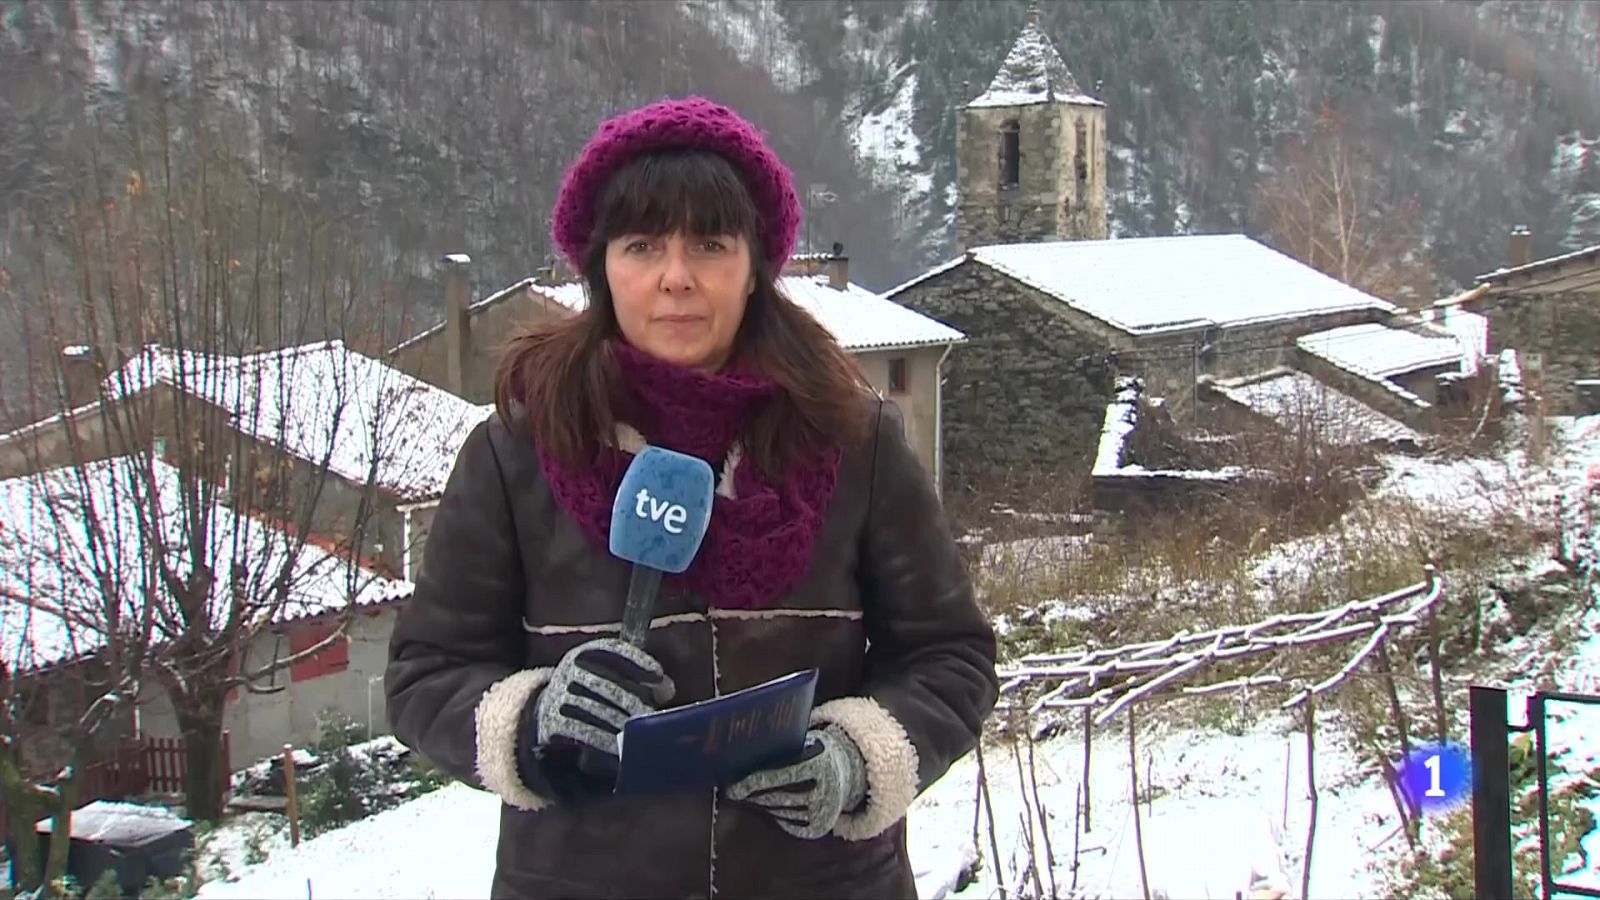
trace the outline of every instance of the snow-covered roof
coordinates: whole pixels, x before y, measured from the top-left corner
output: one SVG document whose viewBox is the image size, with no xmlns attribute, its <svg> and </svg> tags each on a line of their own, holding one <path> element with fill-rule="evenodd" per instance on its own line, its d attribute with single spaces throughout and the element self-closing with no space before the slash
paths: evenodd
<svg viewBox="0 0 1600 900">
<path fill-rule="evenodd" d="M 1573 252 L 1537 260 L 1516 267 L 1502 267 L 1476 277 L 1476 282 L 1489 283 L 1497 283 L 1516 276 L 1559 267 L 1572 262 L 1584 261 L 1600 263 L 1600 243 Z"/>
<path fill-rule="evenodd" d="M 1215 383 L 1214 388 L 1226 398 L 1292 431 L 1304 428 L 1326 443 L 1346 446 L 1373 443 L 1420 443 L 1422 437 L 1407 425 L 1303 372 L 1285 369 L 1278 369 L 1251 379 Z"/>
<path fill-rule="evenodd" d="M 792 275 L 779 278 L 779 290 L 824 325 L 846 350 L 864 350 L 902 348 L 960 343 L 966 339 L 963 333 L 940 322 L 886 299 L 853 283 L 847 283 L 843 290 L 830 286 L 826 275 Z"/>
<path fill-rule="evenodd" d="M 1456 337 L 1446 334 L 1429 335 L 1373 323 L 1339 327 L 1302 336 L 1296 343 L 1302 350 L 1323 358 L 1347 370 L 1375 379 L 1386 379 L 1418 370 L 1443 366 L 1460 366 L 1464 356 L 1462 344 Z"/>
<path fill-rule="evenodd" d="M 576 312 L 587 307 L 587 290 L 581 282 L 565 282 L 557 284 L 543 284 L 535 282 L 528 282 L 529 292 Z"/>
<path fill-rule="evenodd" d="M 210 593 L 211 612 L 220 622 L 234 599 L 234 562 L 245 577 L 245 596 L 271 598 L 275 580 L 286 573 L 287 597 L 273 611 L 278 622 L 344 609 L 348 604 L 371 605 L 409 596 L 409 583 L 381 576 L 309 540 L 302 544 L 281 528 L 218 503 L 203 508 L 205 546 L 193 544 L 198 532 L 187 523 L 196 496 L 182 489 L 176 469 L 158 460 L 134 455 L 0 481 L 0 661 L 23 668 L 43 666 L 91 653 L 105 645 L 106 610 L 114 600 L 129 628 L 139 621 L 147 596 L 168 597 L 151 565 L 155 553 L 165 549 L 168 564 L 179 577 L 186 577 L 197 558 L 221 570 Z M 168 599 L 155 609 L 155 641 L 174 638 L 176 606 Z M 264 615 L 268 600 L 256 607 Z"/>
<path fill-rule="evenodd" d="M 968 104 L 966 108 L 984 108 L 1028 105 L 1055 102 L 1099 106 L 1104 104 L 1081 90 L 1052 43 L 1035 22 L 1031 21 L 1024 26 L 987 90 Z"/>
<path fill-rule="evenodd" d="M 371 483 L 404 501 L 427 500 L 441 494 L 456 457 L 469 432 L 493 412 L 492 405 L 477 405 L 349 348 L 340 340 L 235 357 L 176 352 L 159 346 L 150 347 L 104 380 L 106 398 L 135 394 L 157 384 L 170 385 L 225 409 L 236 429 L 314 465 L 326 464 L 330 472 L 359 484 Z"/>
<path fill-rule="evenodd" d="M 970 251 L 970 258 L 1065 302 L 1069 306 L 1126 332 L 1143 334 L 1208 326 L 1232 326 L 1359 310 L 1398 312 L 1393 304 L 1349 286 L 1244 235 L 1224 234 L 1080 241 L 1058 241 L 981 246 Z"/>
<path fill-rule="evenodd" d="M 529 277 L 470 304 L 468 308 L 469 315 L 474 314 L 490 306 L 497 304 L 527 291 L 535 286 L 536 278 Z M 389 353 L 392 355 L 421 342 L 427 338 L 442 331 L 445 326 L 445 321 L 440 322 L 413 335 L 390 349 Z"/>
<path fill-rule="evenodd" d="M 891 299 L 902 292 L 959 267 L 969 261 L 970 257 L 965 253 L 915 276 L 910 279 L 895 286 L 884 292 L 883 296 Z"/>
<path fill-rule="evenodd" d="M 831 287 L 826 274 L 780 276 L 776 283 L 784 295 L 809 312 L 832 333 L 843 348 L 852 351 L 880 350 L 960 343 L 966 339 L 960 331 L 884 298 L 852 282 L 841 289 Z M 531 285 L 530 289 L 576 312 L 587 308 L 587 296 L 581 284 L 568 283 L 557 285 Z"/>
</svg>

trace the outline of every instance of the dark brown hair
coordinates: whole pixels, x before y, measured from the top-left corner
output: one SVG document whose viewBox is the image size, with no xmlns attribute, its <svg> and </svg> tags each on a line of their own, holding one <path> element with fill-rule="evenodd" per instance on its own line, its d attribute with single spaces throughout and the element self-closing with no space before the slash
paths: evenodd
<svg viewBox="0 0 1600 900">
<path fill-rule="evenodd" d="M 720 155 L 695 149 L 642 153 L 615 171 L 597 200 L 596 223 L 584 252 L 583 271 L 589 304 L 581 313 L 538 324 L 510 340 L 496 371 L 495 403 L 504 421 L 511 422 L 517 406 L 524 408 L 531 439 L 562 463 L 577 466 L 594 460 L 603 438 L 613 434 L 618 421 L 628 421 L 631 399 L 606 342 L 620 336 L 605 272 L 607 242 L 623 234 L 742 235 L 750 246 L 755 285 L 735 339 L 735 354 L 774 381 L 780 390 L 749 423 L 743 439 L 746 454 L 768 478 L 779 479 L 791 465 L 807 460 L 836 443 L 845 445 L 866 439 L 869 384 L 856 362 L 812 315 L 782 295 L 760 250 L 759 215 L 735 167 Z"/>
</svg>

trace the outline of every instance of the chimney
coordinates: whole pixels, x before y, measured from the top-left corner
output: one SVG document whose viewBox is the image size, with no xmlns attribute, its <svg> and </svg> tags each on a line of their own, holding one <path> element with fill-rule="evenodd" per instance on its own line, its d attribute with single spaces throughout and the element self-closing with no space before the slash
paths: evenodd
<svg viewBox="0 0 1600 900">
<path fill-rule="evenodd" d="M 61 351 L 60 370 L 63 391 L 68 409 L 76 409 L 93 402 L 99 398 L 99 386 L 105 374 L 101 356 L 98 351 L 86 345 L 65 346 Z"/>
<path fill-rule="evenodd" d="M 843 245 L 835 241 L 825 265 L 829 286 L 836 290 L 847 290 L 849 282 L 849 275 L 848 268 L 849 258 L 843 254 Z"/>
<path fill-rule="evenodd" d="M 446 388 L 459 396 L 465 396 L 465 368 L 471 347 L 471 326 L 468 307 L 470 258 L 465 254 L 456 253 L 447 255 L 440 261 L 445 275 L 445 318 L 444 329 L 446 345 Z"/>
<path fill-rule="evenodd" d="M 1508 266 L 1512 268 L 1523 266 L 1531 262 L 1531 233 L 1528 227 L 1524 225 L 1518 225 L 1512 228 L 1509 239 Z"/>
</svg>

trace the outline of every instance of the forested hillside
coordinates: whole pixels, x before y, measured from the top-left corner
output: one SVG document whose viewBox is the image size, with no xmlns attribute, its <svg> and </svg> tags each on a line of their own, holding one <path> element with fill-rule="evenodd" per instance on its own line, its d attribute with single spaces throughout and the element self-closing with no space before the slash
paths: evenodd
<svg viewBox="0 0 1600 900">
<path fill-rule="evenodd" d="M 1017 0 L 758 0 L 594 3 L 446 0 L 213 3 L 155 0 L 138 3 L 9 2 L 0 7 L 0 285 L 0 310 L 13 322 L 40 288 L 33 263 L 58 250 L 48 225 L 91 172 L 113 185 L 141 166 L 134 138 L 165 129 L 176 155 L 224 152 L 384 264 L 397 296 L 420 321 L 436 319 L 439 291 L 432 263 L 445 251 L 470 253 L 478 292 L 509 283 L 548 261 L 547 215 L 562 167 L 603 115 L 666 94 L 701 93 L 737 106 L 770 132 L 801 182 L 811 208 L 803 238 L 818 248 L 845 243 L 857 281 L 882 290 L 951 253 L 957 109 L 986 86 L 1026 16 Z M 1370 170 L 1372 213 L 1399 216 L 1440 293 L 1503 261 L 1508 227 L 1528 223 L 1538 255 L 1600 242 L 1600 2 L 1417 1 L 1296 3 L 1213 0 L 1209 2 L 1042 3 L 1042 23 L 1079 82 L 1109 104 L 1111 219 L 1118 236 L 1235 229 L 1262 235 L 1260 187 L 1330 109 Z"/>
</svg>

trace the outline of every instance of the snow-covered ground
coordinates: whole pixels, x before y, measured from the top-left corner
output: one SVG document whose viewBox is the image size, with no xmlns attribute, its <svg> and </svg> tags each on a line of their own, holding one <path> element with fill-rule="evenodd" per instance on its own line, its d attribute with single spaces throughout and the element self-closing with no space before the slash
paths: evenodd
<svg viewBox="0 0 1600 900">
<path fill-rule="evenodd" d="M 1146 779 L 1146 756 L 1156 795 L 1141 824 L 1151 887 L 1174 897 L 1231 897 L 1248 886 L 1253 872 L 1283 880 L 1288 870 L 1298 890 L 1298 857 L 1285 859 L 1277 847 L 1302 841 L 1307 817 L 1304 739 L 1277 735 L 1273 722 L 1263 722 L 1249 733 L 1233 736 L 1182 730 L 1140 739 L 1140 780 Z M 266 842 L 274 851 L 266 863 L 246 868 L 236 826 L 220 832 L 238 880 L 204 884 L 199 897 L 486 897 L 494 865 L 498 799 L 457 783 L 399 807 L 286 849 L 280 832 Z M 1317 760 L 1322 794 L 1312 886 L 1322 896 L 1363 896 L 1368 848 L 1358 836 L 1393 830 L 1393 805 L 1381 783 L 1339 784 L 1356 765 L 1353 755 L 1338 746 L 1320 746 Z M 923 796 L 909 816 L 913 861 L 922 898 L 994 896 L 994 866 L 986 864 L 975 883 L 952 894 L 961 871 L 972 862 L 977 765 L 968 757 Z M 1097 738 L 1091 752 L 1091 831 L 1083 834 L 1078 884 L 1087 896 L 1133 896 L 1142 894 L 1131 809 L 1125 732 Z M 1051 833 L 1062 896 L 1072 883 L 1074 809 L 1082 771 L 1082 740 L 1065 736 L 1039 745 L 1035 767 Z M 1012 755 L 998 748 L 989 750 L 990 786 L 1004 871 L 1013 879 L 1026 846 L 1020 823 L 1024 800 Z M 1290 800 L 1287 831 L 1283 828 L 1286 774 Z M 984 830 L 984 856 L 992 855 Z"/>
<path fill-rule="evenodd" d="M 1171 716 L 1141 726 L 1137 740 L 1139 791 L 1155 788 L 1134 822 L 1125 718 L 1097 731 L 1089 758 L 1090 831 L 1079 833 L 1074 816 L 1084 769 L 1082 732 L 1073 727 L 1037 745 L 1033 774 L 1023 778 L 1009 748 L 995 744 L 986 751 L 995 836 L 978 816 L 978 766 L 973 756 L 959 762 L 917 802 L 909 815 L 911 852 L 922 898 L 998 897 L 997 875 L 1015 896 L 1025 869 L 1032 792 L 1022 786 L 1036 778 L 1051 841 L 1034 840 L 1044 894 L 1083 897 L 1143 896 L 1146 878 L 1151 896 L 1229 898 L 1267 887 L 1300 898 L 1309 814 L 1306 736 L 1286 719 L 1241 707 L 1230 730 Z M 228 860 L 229 879 L 204 884 L 201 897 L 485 897 L 493 871 L 498 802 L 493 796 L 455 784 L 401 806 L 288 849 L 279 828 L 254 841 L 271 854 L 263 864 L 247 865 L 244 832 L 268 820 L 262 816 L 223 828 L 210 849 Z M 1600 417 L 1558 423 L 1555 445 L 1561 450 L 1548 466 L 1530 470 L 1519 453 L 1503 461 L 1394 459 L 1380 493 L 1479 516 L 1559 504 L 1571 539 L 1594 542 L 1584 502 L 1600 459 Z M 1391 795 L 1379 774 L 1355 755 L 1333 713 L 1319 716 L 1316 744 L 1317 826 L 1308 882 L 1311 896 L 1382 897 L 1381 866 L 1404 848 Z M 1521 717 L 1522 693 L 1538 687 L 1600 693 L 1600 611 L 1577 603 L 1563 621 L 1512 640 L 1499 653 L 1510 674 L 1498 683 L 1512 691 L 1512 719 Z M 1551 752 L 1572 770 L 1583 771 L 1600 764 L 1600 709 L 1551 705 Z M 1536 684 L 1534 662 L 1559 631 L 1574 636 L 1568 653 Z M 1263 574 L 1310 562 L 1294 548 L 1275 548 L 1257 569 Z M 1600 885 L 1593 871 L 1558 876 L 1568 882 Z M 1584 841 L 1590 859 L 1600 859 L 1599 831 Z M 958 890 L 959 879 L 981 855 L 976 879 Z"/>
</svg>

